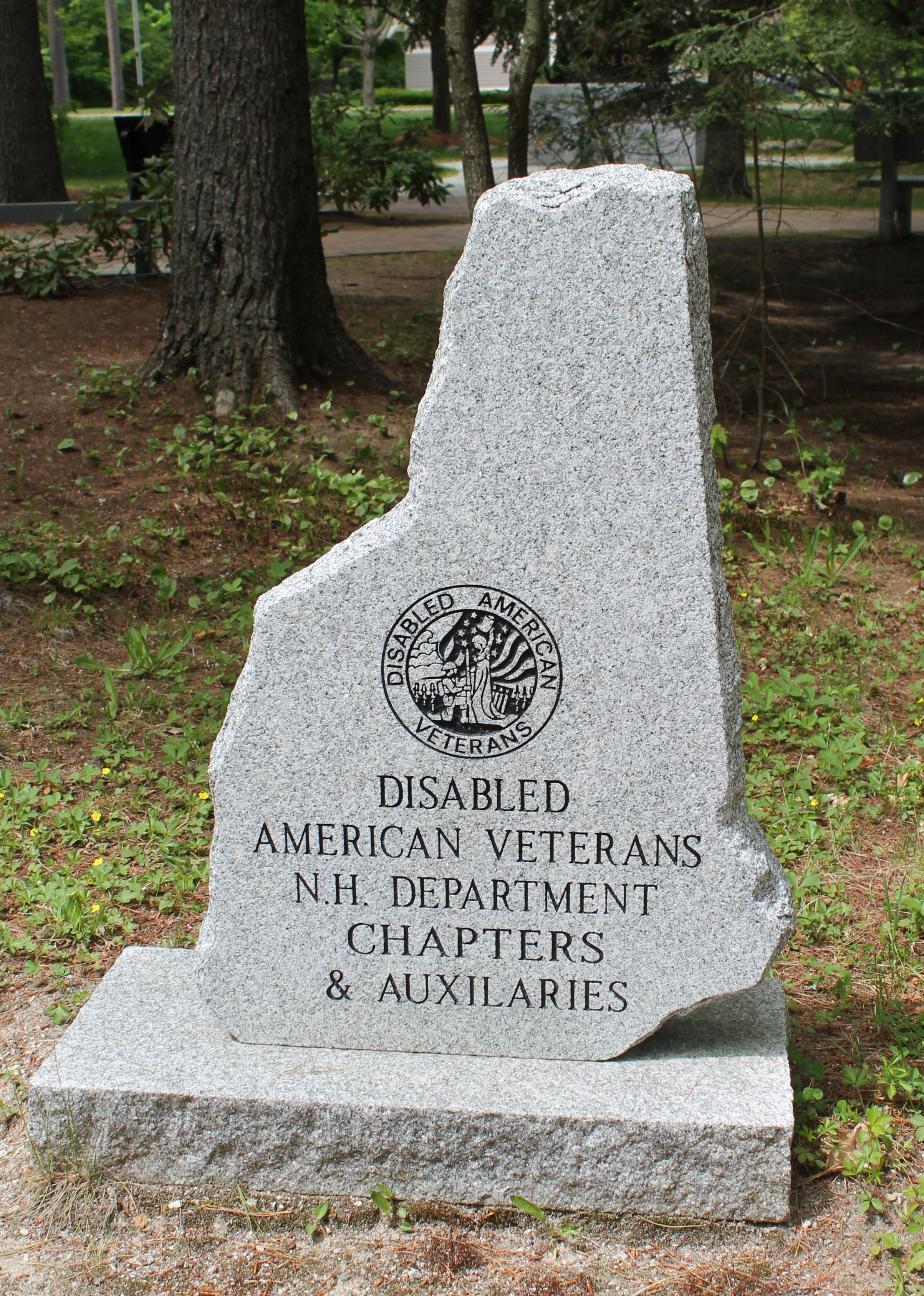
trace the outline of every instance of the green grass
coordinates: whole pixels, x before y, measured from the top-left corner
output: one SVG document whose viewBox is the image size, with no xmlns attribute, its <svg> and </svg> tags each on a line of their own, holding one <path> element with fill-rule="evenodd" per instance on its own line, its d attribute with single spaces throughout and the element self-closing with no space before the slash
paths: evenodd
<svg viewBox="0 0 924 1296">
<path fill-rule="evenodd" d="M 878 189 L 857 188 L 858 181 L 878 176 L 878 167 L 867 164 L 858 164 L 846 159 L 835 167 L 809 167 L 801 165 L 798 160 L 790 160 L 782 169 L 778 164 L 762 163 L 761 178 L 765 205 L 771 206 L 779 201 L 781 177 L 783 204 L 789 206 L 824 206 L 850 208 L 878 208 Z M 921 167 L 901 167 L 900 174 L 920 175 Z M 748 167 L 748 175 L 753 188 L 753 167 Z M 921 202 L 924 198 L 919 196 L 916 201 Z"/>
<path fill-rule="evenodd" d="M 102 186 L 124 189 L 127 180 L 121 151 L 112 117 L 107 116 L 89 116 L 70 114 L 60 134 L 60 149 L 66 184 L 70 188 L 82 191 Z"/>
</svg>

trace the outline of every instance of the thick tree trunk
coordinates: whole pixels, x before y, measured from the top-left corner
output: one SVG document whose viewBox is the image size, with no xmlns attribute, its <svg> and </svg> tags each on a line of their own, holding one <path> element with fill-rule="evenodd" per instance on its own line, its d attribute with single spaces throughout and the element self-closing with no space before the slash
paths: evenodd
<svg viewBox="0 0 924 1296">
<path fill-rule="evenodd" d="M 311 134 L 304 0 L 174 0 L 175 180 L 171 295 L 160 350 L 152 362 L 153 373 L 176 374 L 193 367 L 216 394 L 216 408 L 247 400 L 255 389 L 269 386 L 279 403 L 295 407 L 298 383 L 331 371 L 383 387 L 387 381 L 340 324 L 327 283 L 321 238 Z"/>
<path fill-rule="evenodd" d="M 546 44 L 548 20 L 548 0 L 526 0 L 525 18 L 520 50 L 509 70 L 508 110 L 508 178 L 526 176 L 528 171 L 529 119 L 530 100 L 534 81 Z"/>
<path fill-rule="evenodd" d="M 450 79 L 445 27 L 445 5 L 440 5 L 441 11 L 429 34 L 431 54 L 432 96 L 432 126 L 434 131 L 445 134 L 450 133 L 452 128 L 451 109 Z"/>
<path fill-rule="evenodd" d="M 38 10 L 35 0 L 7 0 L 4 10 L 4 27 L 0 50 L 0 202 L 65 201 L 66 194 L 54 130 L 44 83 Z"/>
<path fill-rule="evenodd" d="M 748 181 L 746 166 L 745 132 L 740 124 L 724 116 L 717 116 L 706 125 L 704 159 L 699 188 L 704 196 L 751 198 L 752 192 Z M 721 87 L 722 74 L 710 70 L 707 88 L 712 91 Z"/>
<path fill-rule="evenodd" d="M 453 100 L 459 137 L 464 179 L 469 207 L 472 211 L 479 196 L 494 184 L 489 141 L 481 103 L 474 51 L 475 37 L 474 0 L 446 0 L 446 27 L 447 49 Z"/>
<path fill-rule="evenodd" d="M 60 0 L 47 0 L 46 9 L 49 48 L 53 90 L 53 102 L 56 107 L 65 106 L 70 100 L 69 76 L 63 30 L 60 17 Z"/>
</svg>

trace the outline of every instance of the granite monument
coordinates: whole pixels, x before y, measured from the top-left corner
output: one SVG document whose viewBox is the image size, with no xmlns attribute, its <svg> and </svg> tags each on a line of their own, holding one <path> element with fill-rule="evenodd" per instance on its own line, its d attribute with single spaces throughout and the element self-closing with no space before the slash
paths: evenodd
<svg viewBox="0 0 924 1296">
<path fill-rule="evenodd" d="M 786 880 L 745 807 L 736 650 L 722 571 L 717 489 L 709 436 L 713 415 L 705 243 L 692 185 L 685 177 L 633 165 L 545 173 L 491 189 L 479 202 L 466 249 L 447 286 L 440 344 L 413 436 L 408 498 L 258 601 L 251 648 L 212 756 L 215 828 L 209 908 L 196 952 L 127 950 L 32 1084 L 32 1137 L 46 1144 L 74 1106 L 111 1163 L 152 1182 L 245 1181 L 253 1187 L 351 1193 L 385 1173 L 405 1195 L 497 1201 L 518 1190 L 552 1205 L 776 1219 L 787 1213 L 791 1112 L 782 992 L 765 974 L 793 922 Z"/>
</svg>

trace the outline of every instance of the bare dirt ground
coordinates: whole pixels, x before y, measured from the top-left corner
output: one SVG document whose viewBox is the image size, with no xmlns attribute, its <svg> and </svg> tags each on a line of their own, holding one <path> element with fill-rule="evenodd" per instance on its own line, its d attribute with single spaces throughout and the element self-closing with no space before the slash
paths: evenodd
<svg viewBox="0 0 924 1296">
<path fill-rule="evenodd" d="M 405 1234 L 381 1221 L 368 1199 L 334 1200 L 323 1230 L 310 1239 L 311 1202 L 212 1198 L 183 1191 L 155 1195 L 75 1169 L 49 1180 L 32 1164 L 24 1128 L 24 1083 L 65 1029 L 48 1019 L 60 990 L 28 961 L 4 956 L 0 964 L 0 1296 L 322 1296 L 472 1293 L 487 1296 L 868 1296 L 893 1290 L 886 1266 L 870 1258 L 874 1228 L 859 1207 L 859 1186 L 828 1171 L 795 1179 L 792 1220 L 783 1227 L 683 1221 L 581 1219 L 581 1236 L 565 1241 L 516 1213 L 488 1208 L 459 1211 L 413 1203 L 414 1231 Z M 36 303 L 0 297 L 0 426 L 25 432 L 3 442 L 3 467 L 14 480 L 1 523 L 29 513 L 61 523 L 103 527 L 115 518 L 126 525 L 143 516 L 187 525 L 189 541 L 178 561 L 201 573 L 271 555 L 279 536 L 254 522 L 246 533 L 247 550 L 214 540 L 214 503 L 195 484 L 161 495 L 148 461 L 131 452 L 201 407 L 201 398 L 187 383 L 145 392 L 112 439 L 108 411 L 79 395 L 89 369 L 139 364 L 154 346 L 165 286 L 109 283 L 69 299 Z M 782 241 L 774 255 L 775 380 L 797 416 L 805 403 L 832 428 L 833 447 L 852 446 L 861 473 L 837 508 L 863 519 L 893 513 L 918 540 L 924 533 L 924 496 L 901 488 L 902 475 L 922 464 L 921 425 L 924 253 L 919 239 L 885 254 L 866 241 L 825 238 Z M 331 278 L 342 313 L 362 341 L 382 355 L 401 393 L 387 411 L 388 434 L 375 449 L 398 472 L 438 328 L 441 290 L 455 254 L 445 251 L 410 257 L 342 257 L 331 263 Z M 745 239 L 714 239 L 714 327 L 721 416 L 732 432 L 729 473 L 746 476 L 753 401 L 753 359 L 739 339 L 752 297 L 755 255 Z M 80 678 L 51 634 L 36 640 L 30 617 L 40 599 L 17 588 L 0 603 L 4 695 L 45 687 L 65 698 Z M 324 384 L 306 393 L 305 417 L 344 459 L 355 447 L 357 424 L 381 409 L 381 399 L 335 390 L 335 402 L 348 399 L 357 415 L 348 427 L 321 413 Z M 845 1035 L 869 1029 L 858 1017 L 826 1032 L 813 1024 L 822 997 L 809 987 L 793 996 L 796 1029 L 820 1048 L 846 1049 Z M 80 732 L 63 748 L 41 728 L 22 729 L 6 758 L 78 762 L 86 757 Z M 118 627 L 146 612 L 151 594 L 138 589 L 124 609 L 109 607 L 105 623 L 79 628 L 80 650 L 100 655 Z M 170 918 L 146 912 L 132 940 L 148 942 L 194 933 L 196 917 Z M 81 485 L 88 454 L 125 445 L 129 451 L 104 481 Z M 74 965 L 74 984 L 91 987 L 119 951 L 114 942 L 89 970 Z M 82 460 L 58 447 L 78 429 Z"/>
</svg>

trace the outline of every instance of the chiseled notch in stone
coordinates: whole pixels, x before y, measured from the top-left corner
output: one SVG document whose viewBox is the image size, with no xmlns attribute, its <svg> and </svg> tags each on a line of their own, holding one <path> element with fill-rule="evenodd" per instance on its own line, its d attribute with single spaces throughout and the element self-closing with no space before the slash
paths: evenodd
<svg viewBox="0 0 924 1296">
<path fill-rule="evenodd" d="M 713 417 L 705 243 L 691 184 L 685 177 L 629 166 L 546 173 L 496 187 L 480 200 L 466 249 L 447 286 L 440 344 L 413 436 L 408 499 L 259 600 L 249 656 L 212 755 L 215 822 L 210 906 L 198 948 L 199 985 L 209 1006 L 237 1039 L 256 1043 L 597 1060 L 619 1055 L 677 1011 L 757 984 L 792 925 L 786 881 L 744 805 L 737 658 L 722 570 L 717 488 L 708 435 Z"/>
</svg>

